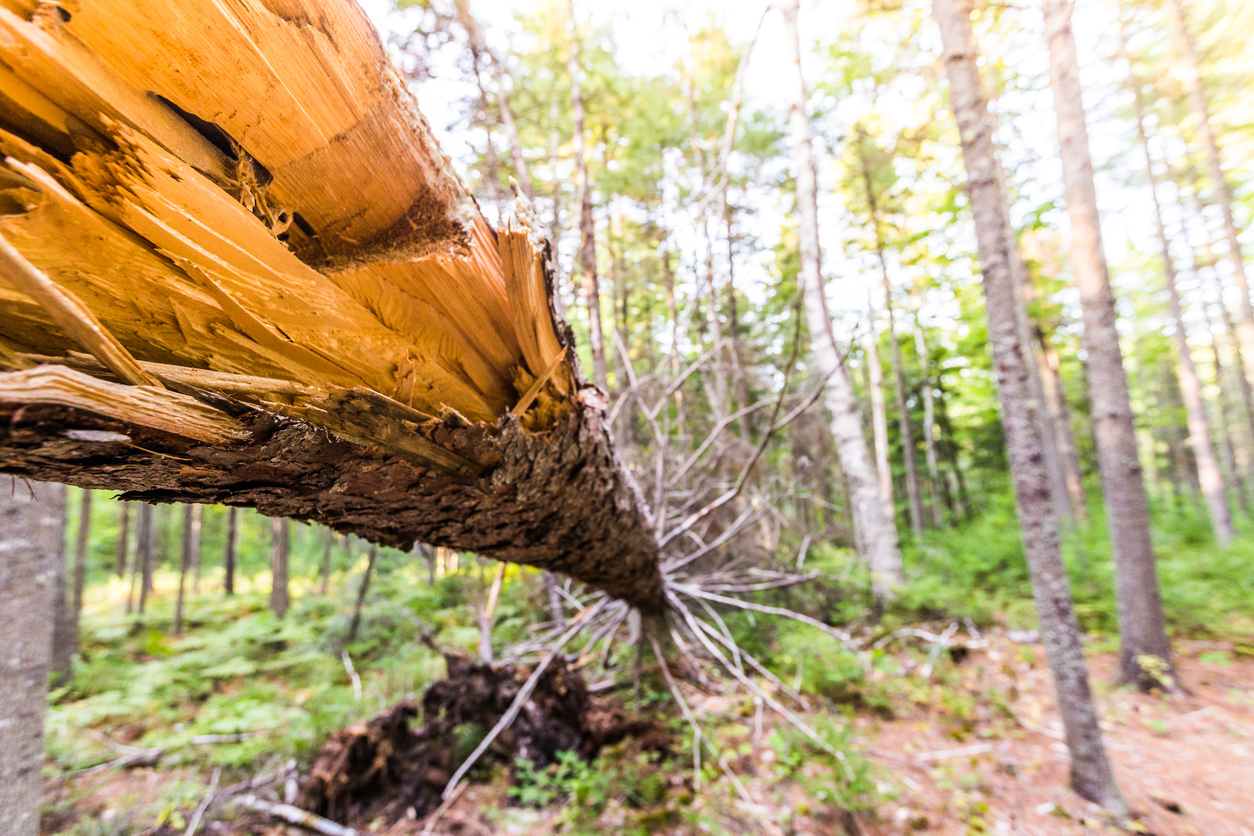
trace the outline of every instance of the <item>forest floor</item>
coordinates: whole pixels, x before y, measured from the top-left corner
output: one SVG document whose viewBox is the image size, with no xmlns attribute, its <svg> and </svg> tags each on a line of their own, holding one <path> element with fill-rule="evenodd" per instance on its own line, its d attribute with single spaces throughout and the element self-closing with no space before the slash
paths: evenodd
<svg viewBox="0 0 1254 836">
<path fill-rule="evenodd" d="M 779 731 L 787 726 L 733 687 L 712 695 L 684 686 L 694 710 L 718 740 L 755 803 L 740 801 L 730 792 L 693 791 L 690 738 L 677 723 L 673 758 L 654 763 L 630 743 L 606 751 L 591 767 L 571 768 L 557 780 L 533 782 L 521 805 L 503 768 L 464 791 L 436 822 L 417 820 L 375 825 L 370 831 L 397 836 L 429 832 L 438 834 L 675 833 L 851 834 L 861 836 L 915 833 L 1044 836 L 1117 832 L 1103 812 L 1067 790 L 1067 759 L 1042 646 L 1014 643 L 1000 629 L 984 636 L 986 646 L 937 657 L 935 648 L 903 647 L 876 660 L 865 693 L 879 696 L 845 712 L 847 750 L 869 760 L 870 805 L 850 816 L 820 790 L 828 772 L 781 747 Z M 1090 663 L 1106 741 L 1119 783 L 1140 818 L 1128 831 L 1173 836 L 1254 836 L 1254 656 L 1246 645 L 1227 642 L 1177 641 L 1179 668 L 1187 695 L 1140 694 L 1111 684 L 1116 656 L 1097 641 L 1090 643 Z M 179 765 L 80 775 L 65 783 L 49 781 L 49 800 L 73 797 L 72 805 L 61 804 L 62 822 L 95 820 L 104 825 L 129 809 L 165 810 L 159 821 L 183 823 L 169 814 L 203 791 L 204 769 Z M 247 816 L 230 825 L 206 822 L 200 832 L 280 836 L 284 829 Z M 115 832 L 165 834 L 183 832 L 166 824 Z M 62 832 L 54 820 L 47 820 L 44 833 Z"/>
</svg>

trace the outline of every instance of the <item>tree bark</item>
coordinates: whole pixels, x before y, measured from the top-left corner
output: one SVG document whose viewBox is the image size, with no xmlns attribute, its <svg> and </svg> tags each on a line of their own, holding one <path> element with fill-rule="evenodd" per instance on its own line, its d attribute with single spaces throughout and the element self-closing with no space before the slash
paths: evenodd
<svg viewBox="0 0 1254 836">
<path fill-rule="evenodd" d="M 54 615 L 51 661 L 51 672 L 54 685 L 61 685 L 68 681 L 72 673 L 72 661 L 75 650 L 74 631 L 75 618 L 67 593 L 66 556 L 63 549 L 56 557 L 55 564 L 53 601 Z M 63 532 L 60 543 L 64 544 L 65 539 L 64 529 L 68 523 L 66 492 L 65 485 L 49 485 L 49 489 L 53 495 L 52 500 L 59 510 Z"/>
<path fill-rule="evenodd" d="M 813 156 L 810 122 L 807 111 L 807 91 L 801 67 L 800 35 L 798 30 L 799 0 L 789 0 L 781 7 L 786 29 L 785 39 L 790 65 L 788 87 L 790 133 L 794 147 L 798 212 L 800 217 L 801 280 L 812 351 L 826 385 L 824 396 L 832 421 L 831 430 L 848 484 L 858 551 L 871 569 L 873 593 L 881 605 L 894 597 L 903 577 L 895 523 L 885 510 L 885 504 L 863 433 L 856 397 L 833 332 L 822 274 L 817 212 L 817 174 Z"/>
<path fill-rule="evenodd" d="M 176 601 L 174 628 L 175 635 L 182 635 L 187 575 L 190 568 L 192 547 L 193 529 L 192 521 L 194 505 L 188 504 L 183 507 L 182 547 L 180 554 L 180 565 L 179 582 Z"/>
<path fill-rule="evenodd" d="M 1229 545 L 1234 534 L 1226 486 L 1215 452 L 1209 420 L 1206 414 L 1201 385 L 1188 342 L 1182 302 L 1177 285 L 1177 274 L 1170 250 L 1170 244 L 1157 191 L 1157 183 L 1150 146 L 1144 123 L 1141 90 L 1134 75 L 1132 82 L 1134 97 L 1134 115 L 1146 162 L 1146 174 L 1151 196 L 1174 329 L 1173 337 L 1178 351 L 1177 374 L 1185 405 L 1189 432 L 1189 441 L 1194 453 L 1200 486 L 1208 507 L 1213 530 L 1221 547 Z"/>
<path fill-rule="evenodd" d="M 72 645 L 76 654 L 80 647 L 80 626 L 86 570 L 87 555 L 90 547 L 92 491 L 84 490 L 81 495 L 80 502 L 79 522 L 76 543 L 71 604 L 72 632 Z"/>
<path fill-rule="evenodd" d="M 236 556 L 238 535 L 238 510 L 234 507 L 228 507 L 226 513 L 226 527 L 224 549 L 224 591 L 227 596 L 235 595 Z"/>
<path fill-rule="evenodd" d="M 589 341 L 593 364 L 595 383 L 605 392 L 609 391 L 600 305 L 596 258 L 595 227 L 590 183 L 588 177 L 585 141 L 585 112 L 581 86 L 582 65 L 581 58 L 581 41 L 576 20 L 574 0 L 569 1 L 569 17 L 572 37 L 569 67 L 574 124 L 573 143 L 577 200 L 579 207 L 580 246 L 578 263 L 581 275 L 582 293 L 589 318 Z"/>
<path fill-rule="evenodd" d="M 64 524 L 64 486 L 5 479 L 0 487 L 0 528 L 5 534 L 0 549 L 0 612 L 4 613 L 3 672 L 0 678 L 0 728 L 4 728 L 4 745 L 0 750 L 0 832 L 12 836 L 38 836 L 44 753 L 43 736 L 54 619 L 54 577 L 58 560 L 63 560 Z"/>
<path fill-rule="evenodd" d="M 938 528 L 944 527 L 944 520 L 939 493 L 941 484 L 941 478 L 935 440 L 935 410 L 932 375 L 930 370 L 931 360 L 920 319 L 921 298 L 916 298 L 912 327 L 915 349 L 923 379 L 921 388 L 924 407 L 923 435 L 925 448 L 925 454 L 929 477 L 928 485 L 931 514 L 933 525 Z"/>
<path fill-rule="evenodd" d="M 885 397 L 882 366 L 878 352 L 878 337 L 876 333 L 874 310 L 868 305 L 868 331 L 864 341 L 864 351 L 867 361 L 869 397 L 871 404 L 871 421 L 877 474 L 887 516 L 891 520 L 895 520 L 894 488 L 890 460 Z"/>
<path fill-rule="evenodd" d="M 320 574 L 320 594 L 325 596 L 328 592 L 329 578 L 331 571 L 331 563 L 335 534 L 333 530 L 329 528 L 324 528 L 324 536 L 323 551 Z"/>
<path fill-rule="evenodd" d="M 201 552 L 203 528 L 203 506 L 196 504 L 192 506 L 191 524 L 192 528 L 192 541 L 189 559 L 193 579 L 192 584 L 192 594 L 198 596 L 200 591 L 201 569 Z"/>
<path fill-rule="evenodd" d="M 1182 0 L 1167 0 L 1166 6 L 1171 16 L 1181 60 L 1172 63 L 1172 71 L 1180 78 L 1186 89 L 1195 130 L 1206 155 L 1207 167 L 1214 191 L 1214 202 L 1218 204 L 1222 214 L 1228 246 L 1228 257 L 1232 264 L 1234 277 L 1240 293 L 1240 319 L 1238 331 L 1246 379 L 1254 381 L 1254 308 L 1246 275 L 1239 233 L 1233 215 L 1231 189 L 1223 169 L 1219 146 L 1211 126 L 1206 92 L 1199 59 L 1189 31 Z"/>
<path fill-rule="evenodd" d="M 497 85 L 496 100 L 500 123 L 505 130 L 518 182 L 523 192 L 529 200 L 534 199 L 533 186 L 522 148 L 516 124 L 506 94 L 506 75 L 501 59 L 489 48 L 478 21 L 471 12 L 468 0 L 458 0 L 455 4 L 460 22 L 467 33 L 476 64 L 485 56 L 490 60 L 494 79 Z"/>
<path fill-rule="evenodd" d="M 272 580 L 268 606 L 278 619 L 284 619 L 289 606 L 289 565 L 290 543 L 290 521 L 284 517 L 272 518 L 272 535 L 270 561 Z"/>
<path fill-rule="evenodd" d="M 148 598 L 153 586 L 154 555 L 156 534 L 155 530 L 154 507 L 146 502 L 140 505 L 137 537 L 136 566 L 140 579 L 139 585 L 138 614 L 144 614 Z"/>
<path fill-rule="evenodd" d="M 1050 84 L 1054 97 L 1068 211 L 1071 221 L 1071 260 L 1081 299 L 1097 451 L 1115 565 L 1121 641 L 1121 671 L 1123 678 L 1144 688 L 1169 684 L 1170 673 L 1156 675 L 1154 671 L 1171 670 L 1171 648 L 1166 636 L 1149 525 L 1148 505 L 1143 483 L 1128 388 L 1117 327 L 1117 315 L 1106 264 L 1071 19 L 1070 0 L 1042 0 L 1046 34 L 1050 52 Z M 1158 663 L 1142 664 L 1145 656 L 1157 657 Z"/>
<path fill-rule="evenodd" d="M 951 102 L 958 123 L 975 226 L 987 311 L 989 336 L 1017 506 L 1044 641 L 1053 676 L 1071 760 L 1071 785 L 1078 794 L 1122 813 L 1127 809 L 1115 784 L 1100 735 L 1066 571 L 1061 559 L 1057 519 L 1052 505 L 1050 478 L 1043 463 L 1044 437 L 1029 383 L 1032 360 L 1029 346 L 1022 343 L 1011 276 L 1011 254 L 986 101 L 982 93 L 969 6 L 962 0 L 934 0 L 933 12 L 940 29 Z"/>
<path fill-rule="evenodd" d="M 905 470 L 909 513 L 912 531 L 916 539 L 921 537 L 923 529 L 923 516 L 922 499 L 917 470 L 917 460 L 904 381 L 904 366 L 895 326 L 895 314 L 890 280 L 883 237 L 880 227 L 877 200 L 873 187 L 869 164 L 864 154 L 860 156 L 861 170 L 870 217 L 885 296 L 885 310 L 888 320 L 888 334 L 891 347 L 891 361 L 893 369 L 899 433 Z"/>
<path fill-rule="evenodd" d="M 378 549 L 377 545 L 371 543 L 368 553 L 367 566 L 361 580 L 347 637 L 347 644 L 355 641 L 358 634 L 363 606 L 368 592 L 370 582 L 377 557 Z"/>
<path fill-rule="evenodd" d="M 129 555 L 129 543 L 130 503 L 122 501 L 119 505 L 119 533 L 116 548 L 115 571 L 119 579 L 124 579 Z"/>
<path fill-rule="evenodd" d="M 1084 520 L 1088 518 L 1087 499 L 1083 483 L 1083 473 L 1079 458 L 1070 408 L 1062 375 L 1059 353 L 1048 337 L 1043 326 L 1038 320 L 1033 326 L 1039 351 L 1038 364 L 1047 409 L 1051 417 L 1050 428 L 1054 435 L 1055 443 L 1072 509 L 1077 518 Z"/>
</svg>

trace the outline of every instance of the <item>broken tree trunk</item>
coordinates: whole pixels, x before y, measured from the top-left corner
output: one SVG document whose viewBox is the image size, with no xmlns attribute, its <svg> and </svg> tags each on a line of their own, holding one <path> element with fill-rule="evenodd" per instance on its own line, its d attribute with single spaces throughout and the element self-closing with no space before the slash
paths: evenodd
<svg viewBox="0 0 1254 836">
<path fill-rule="evenodd" d="M 0 239 L 0 336 L 0 471 L 124 493 L 125 499 L 251 505 L 267 515 L 317 521 L 383 545 L 408 549 L 418 540 L 557 571 L 649 610 L 663 607 L 659 548 L 641 498 L 611 445 L 602 398 L 579 371 L 569 331 L 554 314 L 549 251 L 525 198 L 502 230 L 491 229 L 441 150 L 363 13 L 350 1 L 212 7 L 176 0 L 147 4 L 115 0 L 82 4 L 67 20 L 55 7 L 0 0 L 0 153 Z"/>
</svg>

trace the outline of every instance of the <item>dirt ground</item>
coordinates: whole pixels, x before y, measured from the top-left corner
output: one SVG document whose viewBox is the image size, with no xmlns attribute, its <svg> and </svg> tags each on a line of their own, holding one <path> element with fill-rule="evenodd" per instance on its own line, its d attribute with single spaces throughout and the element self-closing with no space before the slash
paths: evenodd
<svg viewBox="0 0 1254 836">
<path fill-rule="evenodd" d="M 994 637 L 989 648 L 975 651 L 962 663 L 965 690 L 1018 695 L 1007 705 L 1015 716 L 987 717 L 959 741 L 950 732 L 954 724 L 934 711 L 865 724 L 863 735 L 873 759 L 889 768 L 906 791 L 893 803 L 881 806 L 878 822 L 863 821 L 864 832 L 878 836 L 914 832 L 949 834 L 985 833 L 1042 836 L 1110 832 L 1098 808 L 1065 789 L 1069 766 L 1042 646 L 1020 646 Z M 1110 653 L 1090 656 L 1091 673 L 1098 699 L 1106 745 L 1121 789 L 1141 818 L 1137 826 L 1160 836 L 1254 836 L 1254 658 L 1232 653 L 1228 643 L 1180 642 L 1177 646 L 1179 672 L 1189 693 L 1183 696 L 1145 695 L 1110 686 L 1116 660 Z"/>
<path fill-rule="evenodd" d="M 736 765 L 756 803 L 725 810 L 730 831 L 785 836 L 895 836 L 902 834 L 1057 836 L 1118 832 L 1100 809 L 1066 790 L 1068 763 L 1042 646 L 1015 644 L 998 634 L 947 672 L 924 676 L 916 664 L 912 671 L 873 673 L 895 694 L 892 720 L 864 710 L 855 717 L 856 742 L 876 765 L 878 787 L 890 800 L 854 817 L 809 810 L 806 798 L 795 785 L 776 785 L 766 768 L 774 756 L 761 731 L 754 735 L 754 752 Z M 1111 685 L 1115 659 L 1111 653 L 1093 653 L 1089 659 L 1107 746 L 1119 784 L 1139 818 L 1126 831 L 1172 836 L 1254 836 L 1254 659 L 1219 642 L 1177 642 L 1178 664 L 1188 695 L 1145 695 Z M 423 832 L 426 825 L 444 836 L 475 833 L 539 836 L 553 832 L 558 811 L 509 807 L 506 782 L 470 786 L 439 813 L 439 821 L 406 820 L 368 831 L 393 835 Z M 86 776 L 72 781 L 80 793 L 74 816 L 107 821 L 165 793 L 171 782 L 189 778 L 193 769 L 136 769 Z M 707 715 L 736 715 L 737 694 L 705 695 L 686 689 L 696 712 Z M 261 820 L 245 830 L 263 834 L 299 833 Z M 612 809 L 598 819 L 611 834 L 618 817 Z M 207 823 L 200 833 L 225 833 L 221 825 Z M 903 652 L 893 659 L 904 662 L 912 656 Z M 755 721 L 745 718 L 746 736 Z"/>
</svg>

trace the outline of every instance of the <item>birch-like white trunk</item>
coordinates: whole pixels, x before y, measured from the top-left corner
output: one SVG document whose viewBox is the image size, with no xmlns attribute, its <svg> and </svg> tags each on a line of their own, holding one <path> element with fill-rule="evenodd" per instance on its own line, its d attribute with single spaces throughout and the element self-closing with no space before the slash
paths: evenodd
<svg viewBox="0 0 1254 836">
<path fill-rule="evenodd" d="M 881 603 L 893 597 L 902 580 L 902 566 L 894 520 L 885 512 L 885 505 L 863 432 L 855 394 L 833 333 L 822 276 L 817 216 L 817 175 L 813 156 L 810 122 L 807 111 L 807 92 L 801 66 L 800 34 L 798 30 L 799 0 L 789 0 L 781 6 L 786 28 L 785 40 L 790 64 L 788 91 L 790 132 L 794 147 L 800 232 L 801 277 L 812 352 L 826 383 L 824 398 L 832 419 L 831 428 L 842 468 L 848 481 L 855 536 L 859 552 L 870 566 L 874 594 Z"/>
</svg>

